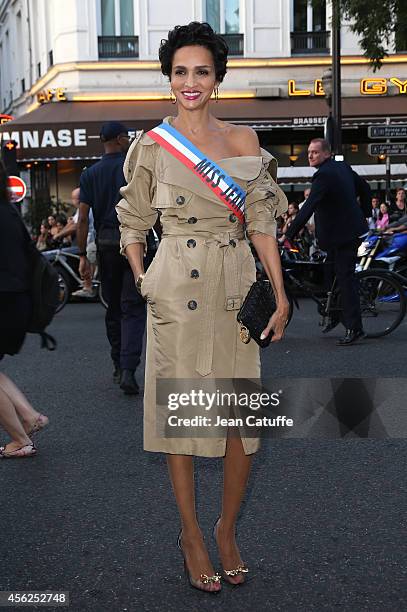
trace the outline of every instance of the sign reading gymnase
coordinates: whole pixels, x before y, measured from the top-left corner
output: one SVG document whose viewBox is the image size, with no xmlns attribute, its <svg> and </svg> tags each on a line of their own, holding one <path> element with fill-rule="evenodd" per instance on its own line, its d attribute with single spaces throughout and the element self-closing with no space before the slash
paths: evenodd
<svg viewBox="0 0 407 612">
<path fill-rule="evenodd" d="M 396 94 L 407 94 L 407 80 L 405 80 L 394 77 L 386 78 L 372 77 L 370 78 L 364 78 L 360 80 L 360 93 L 363 95 L 385 95 L 388 93 L 390 84 L 394 86 Z M 307 96 L 315 95 L 316 96 L 324 96 L 325 94 L 321 79 L 314 79 L 312 88 L 304 88 L 297 84 L 297 80 L 291 79 L 288 82 L 288 94 L 290 97 Z"/>
</svg>

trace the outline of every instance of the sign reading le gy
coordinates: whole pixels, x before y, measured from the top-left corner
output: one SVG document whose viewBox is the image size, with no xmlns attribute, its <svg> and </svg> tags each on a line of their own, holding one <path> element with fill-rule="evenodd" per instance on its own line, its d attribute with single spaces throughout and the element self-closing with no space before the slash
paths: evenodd
<svg viewBox="0 0 407 612">
<path fill-rule="evenodd" d="M 375 78 L 365 78 L 360 80 L 360 93 L 363 95 L 384 95 L 388 93 L 389 83 L 395 86 L 397 94 L 407 94 L 407 80 L 402 80 L 396 77 L 386 78 Z M 288 96 L 309 96 L 313 94 L 316 96 L 324 96 L 325 94 L 321 79 L 315 79 L 313 83 L 313 90 L 306 88 L 297 87 L 296 80 L 290 79 L 288 82 Z"/>
</svg>

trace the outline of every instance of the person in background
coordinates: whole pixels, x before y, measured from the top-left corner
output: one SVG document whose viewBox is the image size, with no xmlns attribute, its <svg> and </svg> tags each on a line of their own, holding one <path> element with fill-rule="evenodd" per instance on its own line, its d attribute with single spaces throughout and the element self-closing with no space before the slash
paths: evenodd
<svg viewBox="0 0 407 612">
<path fill-rule="evenodd" d="M 14 205 L 9 202 L 7 188 L 7 176 L 4 166 L 0 161 L 0 339 L 0 361 L 7 355 L 13 355 L 19 352 L 24 341 L 31 313 L 32 305 L 30 291 L 30 266 L 28 250 L 30 240 L 19 214 Z M 0 446 L 0 459 L 26 457 L 35 455 L 37 450 L 32 440 L 33 434 L 44 428 L 48 423 L 49 419 L 35 410 L 20 390 L 4 373 L 0 373 L 0 424 L 12 439 L 6 446 Z"/>
<path fill-rule="evenodd" d="M 68 218 L 67 222 L 62 221 L 65 217 L 57 217 L 57 226 L 59 230 L 57 234 L 54 235 L 54 240 L 58 242 L 63 241 L 68 239 L 70 243 L 69 247 L 70 246 L 76 246 L 76 237 L 77 223 L 79 211 L 79 188 L 75 188 L 71 193 L 71 202 L 75 209 L 75 212 L 73 216 Z M 58 222 L 61 220 L 61 223 Z"/>
<path fill-rule="evenodd" d="M 94 275 L 96 264 L 96 255 L 95 234 L 92 209 L 89 212 L 89 229 L 87 239 L 87 244 L 86 249 L 87 255 L 90 265 L 88 272 L 83 278 L 83 284 L 80 289 L 72 293 L 72 296 L 78 298 L 91 299 L 95 298 L 95 290 L 93 289 L 92 280 Z M 71 199 L 73 206 L 77 209 L 72 219 L 72 236 L 73 244 L 77 247 L 77 238 L 76 236 L 79 216 L 80 194 L 80 188 L 78 187 L 71 192 Z"/>
<path fill-rule="evenodd" d="M 371 200 L 371 215 L 368 220 L 369 229 L 375 229 L 376 227 L 376 223 L 378 218 L 380 207 L 380 201 L 378 197 L 377 196 L 373 196 Z"/>
<path fill-rule="evenodd" d="M 311 192 L 305 204 L 287 231 L 286 238 L 291 241 L 306 223 L 313 213 L 315 213 L 316 236 L 320 247 L 328 252 L 328 258 L 335 272 L 342 299 L 342 321 L 346 330 L 345 336 L 338 341 L 338 345 L 347 346 L 364 337 L 361 315 L 359 294 L 355 270 L 360 236 L 368 230 L 366 219 L 371 215 L 371 193 L 369 185 L 355 173 L 347 163 L 331 159 L 331 150 L 328 140 L 318 138 L 311 140 L 308 149 L 309 165 L 318 169 L 313 176 Z M 325 334 L 335 328 L 340 319 L 332 318 L 324 330 Z"/>
<path fill-rule="evenodd" d="M 56 224 L 56 216 L 52 214 L 50 215 L 49 215 L 47 220 L 50 227 L 50 233 L 52 238 L 59 232 L 58 228 Z"/>
<path fill-rule="evenodd" d="M 299 211 L 299 205 L 295 202 L 291 202 L 288 206 L 288 214 L 287 219 L 282 229 L 282 233 L 285 234 L 288 229 L 295 218 Z"/>
<path fill-rule="evenodd" d="M 387 204 L 383 203 L 380 206 L 379 212 L 378 214 L 378 218 L 376 222 L 376 228 L 378 229 L 382 229 L 386 228 L 389 223 L 389 219 L 388 208 Z"/>
<path fill-rule="evenodd" d="M 403 216 L 407 213 L 406 197 L 405 188 L 398 188 L 396 192 L 396 198 L 395 203 L 393 208 L 390 212 L 390 221 L 392 222 L 397 221 Z"/>
<path fill-rule="evenodd" d="M 92 208 L 97 241 L 97 249 L 101 283 L 108 306 L 105 319 L 107 336 L 111 346 L 111 357 L 114 365 L 113 380 L 120 383 L 121 389 L 128 395 L 139 394 L 139 387 L 134 375 L 140 362 L 146 321 L 146 306 L 144 300 L 137 292 L 129 262 L 120 255 L 120 239 L 119 224 L 115 207 L 120 199 L 120 188 L 126 184 L 123 167 L 129 145 L 128 128 L 118 121 L 110 121 L 102 125 L 100 136 L 105 151 L 101 160 L 92 166 L 84 170 L 80 178 L 80 201 L 77 239 L 81 259 L 79 271 L 83 279 L 90 273 L 90 265 L 87 255 L 87 240 L 89 229 L 89 213 Z"/>
<path fill-rule="evenodd" d="M 40 233 L 37 239 L 36 246 L 39 251 L 44 251 L 48 250 L 52 248 L 52 239 L 50 233 L 50 227 L 47 220 L 43 218 L 40 228 Z"/>
</svg>

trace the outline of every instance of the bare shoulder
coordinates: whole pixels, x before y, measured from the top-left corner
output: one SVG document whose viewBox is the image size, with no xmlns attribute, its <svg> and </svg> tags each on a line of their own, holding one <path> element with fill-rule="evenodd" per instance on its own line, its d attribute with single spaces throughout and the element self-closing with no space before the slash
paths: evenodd
<svg viewBox="0 0 407 612">
<path fill-rule="evenodd" d="M 251 127 L 243 125 L 234 125 L 230 124 L 231 127 L 230 132 L 230 138 L 234 143 L 241 156 L 256 156 L 260 155 L 260 149 L 259 140 L 256 132 Z"/>
</svg>

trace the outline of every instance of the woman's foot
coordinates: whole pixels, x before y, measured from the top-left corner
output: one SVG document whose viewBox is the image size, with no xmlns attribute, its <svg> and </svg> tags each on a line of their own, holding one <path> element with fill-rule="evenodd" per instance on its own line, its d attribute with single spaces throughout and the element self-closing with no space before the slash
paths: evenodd
<svg viewBox="0 0 407 612">
<path fill-rule="evenodd" d="M 215 572 L 211 562 L 200 530 L 189 532 L 182 530 L 179 539 L 179 546 L 184 557 L 186 569 L 188 573 L 190 584 L 196 588 L 204 591 L 213 592 L 217 592 L 221 590 L 220 577 Z"/>
<path fill-rule="evenodd" d="M 33 443 L 30 442 L 29 444 L 22 446 L 15 442 L 12 442 L 7 445 L 0 448 L 0 459 L 5 458 L 22 458 L 36 455 L 36 449 Z"/>
<path fill-rule="evenodd" d="M 29 437 L 39 432 L 49 424 L 49 420 L 47 416 L 38 413 L 38 415 L 32 420 L 30 422 L 24 423 L 24 428 L 26 432 Z"/>
<path fill-rule="evenodd" d="M 220 517 L 214 527 L 214 536 L 218 546 L 219 555 L 222 565 L 225 580 L 234 585 L 244 584 L 245 580 L 245 576 L 248 572 L 248 570 L 241 558 L 235 537 L 235 525 L 225 528 Z"/>
</svg>

